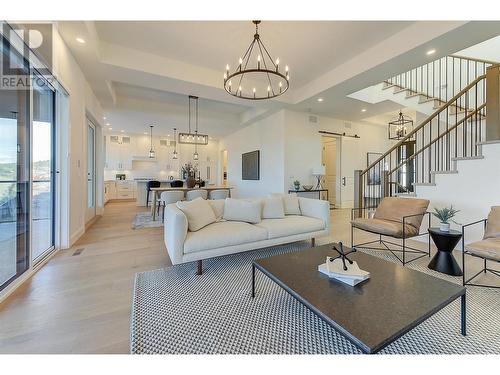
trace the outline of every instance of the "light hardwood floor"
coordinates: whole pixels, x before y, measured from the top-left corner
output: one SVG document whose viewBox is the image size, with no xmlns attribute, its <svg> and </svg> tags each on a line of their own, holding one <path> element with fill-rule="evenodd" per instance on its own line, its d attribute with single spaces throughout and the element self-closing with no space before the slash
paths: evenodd
<svg viewBox="0 0 500 375">
<path fill-rule="evenodd" d="M 163 240 L 162 228 L 132 229 L 131 224 L 135 214 L 146 209 L 136 207 L 135 202 L 106 204 L 105 213 L 71 249 L 59 252 L 37 273 L 5 301 L 0 306 L 0 353 L 129 353 L 129 330 L 133 283 L 135 273 L 164 267 L 170 264 Z M 329 238 L 318 239 L 317 244 L 340 240 L 350 244 L 350 210 L 332 210 L 331 214 L 332 230 Z M 369 237 L 356 235 L 357 240 L 364 240 Z M 77 249 L 83 249 L 80 255 L 73 255 Z M 428 262 L 427 256 L 419 261 Z"/>
</svg>

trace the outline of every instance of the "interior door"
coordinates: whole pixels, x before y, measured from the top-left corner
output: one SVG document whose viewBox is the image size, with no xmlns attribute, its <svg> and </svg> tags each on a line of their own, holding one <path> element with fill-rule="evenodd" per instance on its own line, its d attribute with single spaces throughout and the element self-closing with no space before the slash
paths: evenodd
<svg viewBox="0 0 500 375">
<path fill-rule="evenodd" d="M 336 138 L 332 137 L 322 137 L 323 143 L 322 163 L 325 167 L 325 175 L 323 178 L 323 185 L 325 189 L 328 189 L 329 200 L 331 207 L 335 207 L 336 203 L 337 166 L 337 142 Z"/>
<path fill-rule="evenodd" d="M 95 125 L 87 118 L 87 169 L 86 173 L 87 183 L 87 199 L 86 222 L 87 222 L 95 217 L 96 213 L 96 209 L 95 205 L 96 199 L 95 195 L 96 191 L 95 176 Z"/>
<path fill-rule="evenodd" d="M 341 208 L 352 208 L 354 205 L 354 170 L 364 168 L 364 163 L 365 157 L 359 153 L 359 139 L 348 137 L 341 137 L 341 155 L 343 156 L 341 159 L 341 182 L 340 186 L 341 196 Z"/>
</svg>

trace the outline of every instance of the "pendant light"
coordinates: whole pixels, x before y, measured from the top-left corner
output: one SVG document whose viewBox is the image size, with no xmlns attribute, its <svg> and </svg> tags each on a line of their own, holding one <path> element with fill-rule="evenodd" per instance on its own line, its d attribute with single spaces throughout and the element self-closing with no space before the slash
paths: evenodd
<svg viewBox="0 0 500 375">
<path fill-rule="evenodd" d="M 174 136 L 175 144 L 173 154 L 173 160 L 178 159 L 177 146 L 177 138 L 176 133 L 177 135 L 176 130 L 178 129 L 174 128 L 173 131 L 174 129 Z"/>
<path fill-rule="evenodd" d="M 193 160 L 197 161 L 199 159 L 199 155 L 197 151 L 198 132 L 198 98 L 196 98 L 195 104 L 196 104 L 195 108 L 196 118 L 195 116 L 196 121 L 195 140 L 195 150 L 193 154 Z"/>
<path fill-rule="evenodd" d="M 150 125 L 150 145 L 149 158 L 155 158 L 155 151 L 153 147 L 153 138 L 152 140 L 153 125 Z"/>
</svg>

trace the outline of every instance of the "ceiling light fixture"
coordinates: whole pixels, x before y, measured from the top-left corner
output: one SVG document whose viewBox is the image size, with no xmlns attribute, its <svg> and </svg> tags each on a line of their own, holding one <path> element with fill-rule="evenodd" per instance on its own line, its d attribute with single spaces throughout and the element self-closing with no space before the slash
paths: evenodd
<svg viewBox="0 0 500 375">
<path fill-rule="evenodd" d="M 428 50 L 426 53 L 427 55 L 431 55 L 435 53 L 436 51 L 436 49 L 430 49 L 432 50 Z"/>
<path fill-rule="evenodd" d="M 389 131 L 389 140 L 400 140 L 406 136 L 410 132 L 413 130 L 413 120 L 408 116 L 403 114 L 401 110 L 400 110 L 397 118 L 389 122 L 388 133 Z"/>
<path fill-rule="evenodd" d="M 198 97 L 190 95 L 188 105 L 188 133 L 184 133 L 180 132 L 179 135 L 178 140 L 180 144 L 208 145 L 208 135 L 204 134 L 197 134 L 198 128 Z M 196 131 L 197 132 L 191 133 L 191 102 L 193 100 L 195 101 Z"/>
<path fill-rule="evenodd" d="M 361 111 L 362 112 L 366 112 L 367 110 L 363 108 Z"/>
<path fill-rule="evenodd" d="M 226 70 L 224 74 L 224 88 L 230 95 L 241 98 L 252 100 L 257 100 L 270 99 L 281 95 L 287 91 L 289 87 L 289 67 L 286 65 L 283 73 L 279 70 L 280 62 L 279 58 L 273 59 L 261 40 L 258 31 L 258 26 L 261 21 L 252 21 L 255 25 L 255 32 L 253 41 L 250 44 L 242 58 L 240 58 L 236 69 L 231 74 L 229 64 L 226 65 Z M 249 84 L 252 82 L 262 82 L 259 88 Z M 245 91 L 245 87 L 247 87 L 249 91 Z"/>
<path fill-rule="evenodd" d="M 176 148 L 177 144 L 177 137 L 176 139 L 177 130 L 176 128 L 172 129 L 174 130 L 174 137 L 175 141 L 173 154 L 172 156 L 174 160 L 177 159 L 178 159 L 177 146 Z"/>
<path fill-rule="evenodd" d="M 152 140 L 153 132 L 153 125 L 150 125 L 150 143 L 149 158 L 155 158 L 155 151 L 153 147 L 153 138 Z"/>
<path fill-rule="evenodd" d="M 79 37 L 77 37 L 76 40 L 78 42 L 81 44 L 85 44 L 85 40 L 83 38 Z"/>
<path fill-rule="evenodd" d="M 321 98 L 317 98 L 318 103 L 319 102 L 323 102 L 324 100 L 324 99 L 320 97 Z"/>
</svg>

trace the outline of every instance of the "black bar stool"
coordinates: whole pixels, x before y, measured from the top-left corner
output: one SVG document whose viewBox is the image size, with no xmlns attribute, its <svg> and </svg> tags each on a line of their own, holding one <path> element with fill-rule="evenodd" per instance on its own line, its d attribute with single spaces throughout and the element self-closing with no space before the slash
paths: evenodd
<svg viewBox="0 0 500 375">
<path fill-rule="evenodd" d="M 153 181 L 148 181 L 146 185 L 147 192 L 146 205 L 148 208 L 149 204 L 149 195 L 152 187 L 153 188 L 159 188 L 161 185 L 160 181 L 159 181 L 151 180 Z"/>
</svg>

